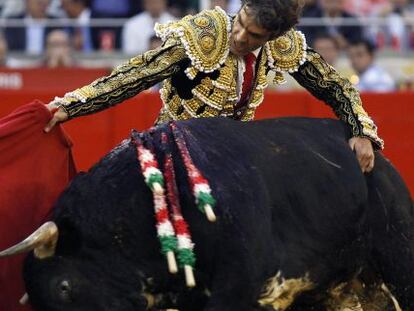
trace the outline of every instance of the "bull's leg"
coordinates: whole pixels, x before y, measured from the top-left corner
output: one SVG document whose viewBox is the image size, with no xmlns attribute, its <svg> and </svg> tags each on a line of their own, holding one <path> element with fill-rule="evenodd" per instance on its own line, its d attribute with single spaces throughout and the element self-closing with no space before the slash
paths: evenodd
<svg viewBox="0 0 414 311">
<path fill-rule="evenodd" d="M 367 178 L 369 194 L 368 220 L 370 224 L 372 232 L 373 249 L 372 260 L 381 276 L 388 287 L 397 299 L 403 310 L 414 310 L 414 276 L 413 272 L 414 262 L 414 221 L 413 204 L 407 189 L 399 176 L 382 158 L 378 160 L 376 166 L 380 168 L 380 173 L 374 171 L 372 175 Z"/>
</svg>

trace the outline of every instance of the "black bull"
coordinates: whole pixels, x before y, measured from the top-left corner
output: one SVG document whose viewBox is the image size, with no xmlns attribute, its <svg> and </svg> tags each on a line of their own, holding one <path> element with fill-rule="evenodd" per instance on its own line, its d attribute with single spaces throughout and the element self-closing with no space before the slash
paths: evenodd
<svg viewBox="0 0 414 311">
<path fill-rule="evenodd" d="M 392 165 L 377 152 L 375 171 L 364 176 L 355 157 L 347 143 L 349 135 L 345 126 L 338 121 L 318 119 L 287 118 L 244 123 L 223 119 L 192 120 L 178 123 L 194 161 L 209 181 L 217 203 L 216 209 L 217 222 L 212 223 L 196 208 L 176 146 L 173 153 L 183 214 L 190 226 L 197 257 L 195 272 L 197 287 L 188 290 L 181 271 L 176 276 L 169 273 L 157 239 L 151 191 L 144 183 L 134 146 L 129 140 L 117 147 L 87 173 L 77 176 L 56 203 L 53 219 L 60 231 L 55 255 L 41 259 L 30 254 L 25 262 L 24 275 L 30 302 L 36 310 L 46 311 L 65 310 L 88 311 L 130 311 L 145 310 L 150 303 L 155 309 L 176 308 L 182 311 L 193 310 L 228 311 L 275 310 L 324 310 L 329 290 L 355 277 L 360 271 L 367 270 L 379 276 L 391 290 L 404 310 L 414 310 L 413 206 L 408 190 Z M 168 127 L 160 126 L 152 134 L 153 142 L 159 141 L 161 131 L 170 133 Z"/>
</svg>

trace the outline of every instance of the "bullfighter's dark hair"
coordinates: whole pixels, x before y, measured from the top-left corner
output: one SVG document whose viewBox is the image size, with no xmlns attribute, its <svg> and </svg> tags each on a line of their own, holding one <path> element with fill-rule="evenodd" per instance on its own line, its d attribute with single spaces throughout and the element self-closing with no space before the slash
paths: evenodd
<svg viewBox="0 0 414 311">
<path fill-rule="evenodd" d="M 242 5 L 247 7 L 247 13 L 253 15 L 257 24 L 272 33 L 274 37 L 282 35 L 287 31 L 298 23 L 303 5 L 303 0 L 242 0 Z"/>
</svg>

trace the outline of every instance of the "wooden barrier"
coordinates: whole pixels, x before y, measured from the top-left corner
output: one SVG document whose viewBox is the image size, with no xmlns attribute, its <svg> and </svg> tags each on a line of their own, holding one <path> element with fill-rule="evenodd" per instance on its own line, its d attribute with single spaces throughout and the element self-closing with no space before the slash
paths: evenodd
<svg viewBox="0 0 414 311">
<path fill-rule="evenodd" d="M 132 128 L 143 130 L 151 126 L 156 117 L 161 105 L 158 93 L 144 92 L 139 95 L 122 103 L 116 107 L 97 114 L 72 120 L 64 125 L 74 142 L 74 155 L 79 169 L 86 170 L 113 147 L 128 136 Z M 385 141 L 385 148 L 384 153 L 394 164 L 400 172 L 414 194 L 414 171 L 413 167 L 414 143 L 414 93 L 394 93 L 392 94 L 363 94 L 364 106 L 379 127 L 379 134 Z M 17 88 L 3 87 L 9 85 L 1 82 L 2 73 L 0 71 L 0 118 L 19 106 L 38 98 L 46 103 L 56 96 L 61 96 L 67 91 L 83 85 L 95 78 L 105 74 L 106 70 L 80 70 L 50 71 L 42 69 L 20 72 L 22 76 L 22 87 Z M 264 103 L 257 110 L 256 119 L 283 116 L 334 117 L 330 108 L 305 92 L 284 93 L 267 92 Z M 8 75 L 14 72 L 8 70 Z M 24 75 L 31 75 L 30 79 Z"/>
</svg>

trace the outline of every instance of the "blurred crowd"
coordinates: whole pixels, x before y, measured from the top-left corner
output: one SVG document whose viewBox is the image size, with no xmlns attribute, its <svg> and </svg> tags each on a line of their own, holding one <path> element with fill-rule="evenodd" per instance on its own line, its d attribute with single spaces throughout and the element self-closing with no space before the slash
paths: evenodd
<svg viewBox="0 0 414 311">
<path fill-rule="evenodd" d="M 165 23 L 199 11 L 203 3 L 211 7 L 220 6 L 230 14 L 237 13 L 241 0 L 47 0 L 0 0 L 0 20 L 1 24 L 0 41 L 0 65 L 13 67 L 20 66 L 15 58 L 7 56 L 11 53 L 36 57 L 36 65 L 54 68 L 79 66 L 77 55 L 89 55 L 118 53 L 125 58 L 158 47 L 162 43 L 155 35 L 153 28 L 156 23 Z M 319 52 L 335 68 L 339 59 L 346 58 L 351 70 L 348 76 L 361 90 L 386 91 L 401 88 L 403 84 L 377 62 L 376 52 L 389 51 L 408 57 L 414 52 L 414 0 L 306 0 L 299 29 L 304 32 L 309 45 Z"/>
<path fill-rule="evenodd" d="M 88 52 L 103 50 L 121 50 L 129 54 L 139 53 L 148 48 L 148 41 L 153 32 L 153 27 L 156 22 L 164 22 L 178 18 L 183 15 L 197 10 L 197 1 L 189 0 L 175 0 L 170 3 L 166 0 L 3 0 L 1 14 L 6 26 L 2 29 L 10 51 L 19 51 L 34 55 L 42 54 L 47 46 L 49 35 L 58 30 L 60 33 L 59 37 L 63 36 L 62 32 L 66 33 L 72 47 L 77 51 Z M 92 25 L 94 20 L 98 22 L 97 26 Z M 143 42 L 139 46 L 134 42 Z"/>
<path fill-rule="evenodd" d="M 333 36 L 341 48 L 346 46 L 349 41 L 367 38 L 379 48 L 389 47 L 397 51 L 414 50 L 414 0 L 306 0 L 306 4 L 302 17 L 311 21 L 317 19 L 318 21 L 317 25 L 307 26 L 301 27 L 307 36 L 308 41 L 311 45 L 318 34 L 329 34 Z"/>
<path fill-rule="evenodd" d="M 383 67 L 379 65 L 377 56 L 378 52 L 391 51 L 394 57 L 404 56 L 408 58 L 414 53 L 414 0 L 307 0 L 302 15 L 302 23 L 298 28 L 304 32 L 308 44 L 321 54 L 333 67 L 338 67 L 338 60 L 341 55 L 345 55 L 352 70 L 348 75 L 351 81 L 357 85 L 360 90 L 385 92 L 400 89 L 413 89 L 413 79 L 412 64 L 408 64 L 401 71 L 405 71 L 409 74 L 404 74 L 404 77 L 394 77 Z"/>
</svg>

